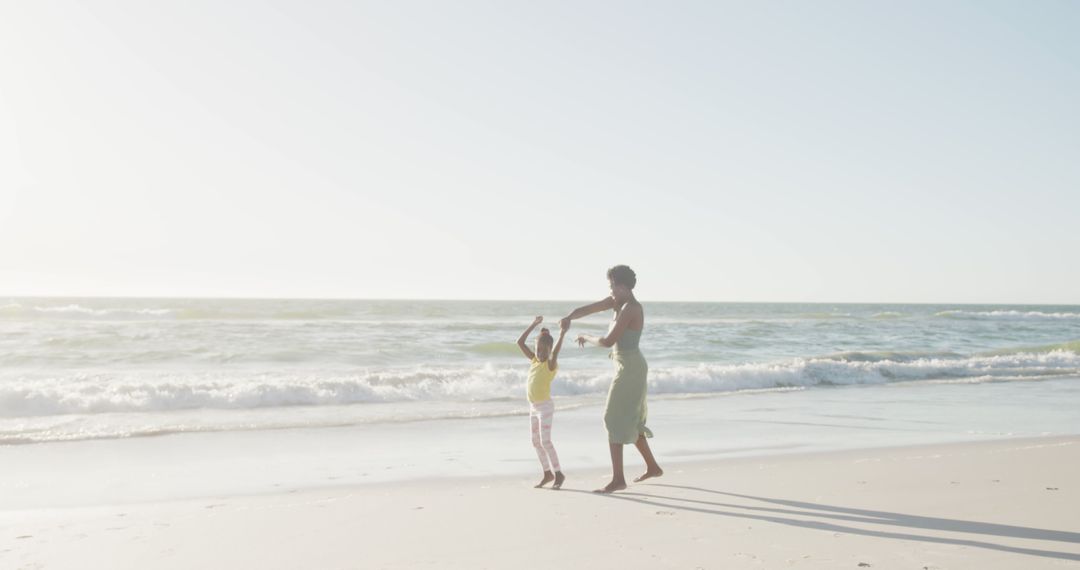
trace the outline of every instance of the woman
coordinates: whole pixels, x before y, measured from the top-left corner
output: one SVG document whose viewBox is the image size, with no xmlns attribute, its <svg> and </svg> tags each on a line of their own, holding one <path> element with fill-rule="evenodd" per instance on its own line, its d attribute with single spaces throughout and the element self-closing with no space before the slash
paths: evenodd
<svg viewBox="0 0 1080 570">
<path fill-rule="evenodd" d="M 628 266 L 618 265 L 607 271 L 611 295 L 607 298 L 576 309 L 561 320 L 561 327 L 568 328 L 571 320 L 606 310 L 614 310 L 614 321 L 604 337 L 579 336 L 577 340 L 580 346 L 590 343 L 605 347 L 615 347 L 611 355 L 615 363 L 615 376 L 609 389 L 604 418 L 608 434 L 612 467 L 612 479 L 606 486 L 594 492 L 609 493 L 627 488 L 623 468 L 623 445 L 634 443 L 646 463 L 646 472 L 633 480 L 638 482 L 664 474 L 654 458 L 646 438 L 652 438 L 652 432 L 645 426 L 646 414 L 647 362 L 638 347 L 644 323 L 643 310 L 632 291 L 636 283 L 636 275 Z"/>
</svg>

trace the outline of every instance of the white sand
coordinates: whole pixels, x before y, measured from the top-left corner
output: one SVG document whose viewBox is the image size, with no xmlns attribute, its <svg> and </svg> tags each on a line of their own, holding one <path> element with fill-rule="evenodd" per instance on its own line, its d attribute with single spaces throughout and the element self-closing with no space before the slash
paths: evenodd
<svg viewBox="0 0 1080 570">
<path fill-rule="evenodd" d="M 653 568 L 829 568 L 979 569 L 1080 568 L 1080 437 L 1058 437 L 752 458 L 669 465 L 667 475 L 651 484 L 639 484 L 616 496 L 597 496 L 587 491 L 604 483 L 604 472 L 571 473 L 563 491 L 533 491 L 530 480 L 514 477 L 419 481 L 162 503 L 0 512 L 0 568 Z"/>
</svg>

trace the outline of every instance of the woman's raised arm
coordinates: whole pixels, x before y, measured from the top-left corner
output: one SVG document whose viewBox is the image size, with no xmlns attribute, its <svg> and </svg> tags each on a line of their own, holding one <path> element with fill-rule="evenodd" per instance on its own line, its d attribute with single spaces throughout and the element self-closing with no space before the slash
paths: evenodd
<svg viewBox="0 0 1080 570">
<path fill-rule="evenodd" d="M 614 298 L 610 296 L 597 302 L 579 307 L 574 310 L 560 321 L 561 328 L 568 328 L 570 321 L 592 314 L 606 310 L 612 310 L 615 306 L 615 302 Z"/>
<path fill-rule="evenodd" d="M 640 305 L 636 304 L 628 304 L 619 314 L 614 324 L 606 335 L 602 337 L 598 337 L 589 335 L 580 335 L 577 340 L 579 345 L 583 346 L 587 343 L 593 344 L 603 347 L 610 347 L 616 344 L 627 329 L 632 320 L 639 315 L 641 310 Z"/>
</svg>

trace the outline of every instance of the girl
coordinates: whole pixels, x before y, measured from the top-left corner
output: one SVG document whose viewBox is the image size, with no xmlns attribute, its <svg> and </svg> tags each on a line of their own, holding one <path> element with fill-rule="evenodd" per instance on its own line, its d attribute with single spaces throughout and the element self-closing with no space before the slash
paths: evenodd
<svg viewBox="0 0 1080 570">
<path fill-rule="evenodd" d="M 557 358 L 568 327 L 561 327 L 558 342 L 553 344 L 553 340 L 547 328 L 542 328 L 540 336 L 536 339 L 536 350 L 534 354 L 524 342 L 535 327 L 542 322 L 543 317 L 537 316 L 532 323 L 520 336 L 517 341 L 518 346 L 531 363 L 527 383 L 527 395 L 530 406 L 530 419 L 532 435 L 532 441 L 543 470 L 543 478 L 534 488 L 541 488 L 549 482 L 554 481 L 552 489 L 560 489 L 565 478 L 561 470 L 556 452 L 550 437 L 554 406 L 550 396 L 550 385 L 557 371 Z"/>
</svg>

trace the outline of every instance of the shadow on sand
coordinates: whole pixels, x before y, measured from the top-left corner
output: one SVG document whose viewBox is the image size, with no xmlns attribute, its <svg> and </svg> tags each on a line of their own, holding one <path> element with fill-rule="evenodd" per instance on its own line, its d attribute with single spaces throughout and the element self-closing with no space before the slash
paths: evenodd
<svg viewBox="0 0 1080 570">
<path fill-rule="evenodd" d="M 836 524 L 837 521 L 882 525 L 907 529 L 918 529 L 972 534 L 984 537 L 1003 537 L 1080 545 L 1080 533 L 993 523 L 941 518 L 853 508 L 732 493 L 696 487 L 644 482 L 635 488 L 668 489 L 681 496 L 630 491 L 606 495 L 600 495 L 581 490 L 564 489 L 563 491 L 585 493 L 601 498 L 628 501 L 654 506 L 719 516 L 761 521 L 831 532 L 962 546 L 1059 559 L 1080 561 L 1080 553 L 1009 546 L 981 540 L 932 536 L 887 530 L 880 531 Z M 716 501 L 718 495 L 741 502 Z"/>
</svg>

